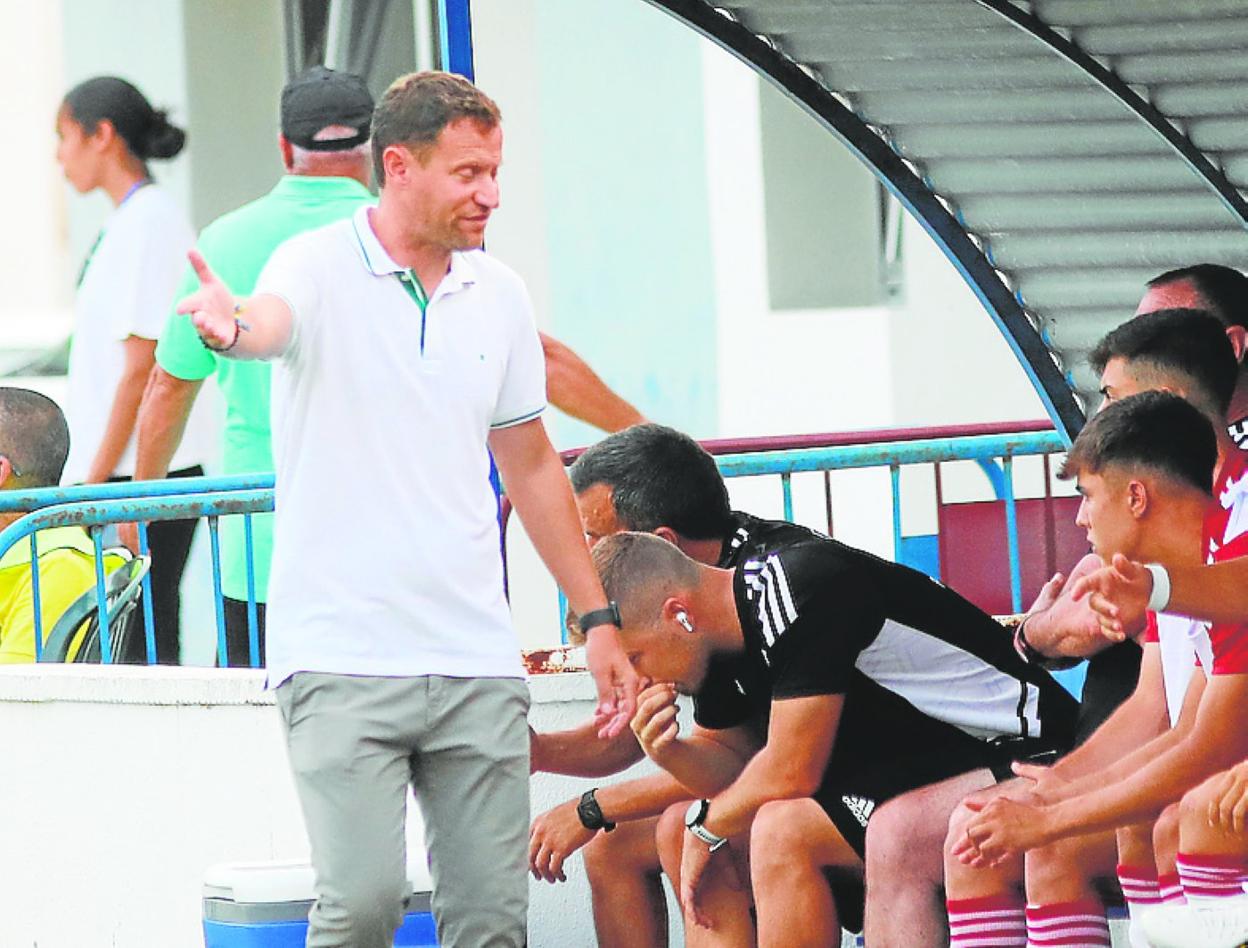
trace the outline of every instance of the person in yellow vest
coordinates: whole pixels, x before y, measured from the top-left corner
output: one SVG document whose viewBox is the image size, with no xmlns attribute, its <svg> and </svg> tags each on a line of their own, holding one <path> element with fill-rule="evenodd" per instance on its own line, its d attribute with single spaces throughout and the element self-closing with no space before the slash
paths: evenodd
<svg viewBox="0 0 1248 948">
<path fill-rule="evenodd" d="M 63 412 L 53 401 L 31 390 L 0 386 L 0 491 L 52 487 L 59 484 L 69 448 L 69 433 Z M 40 609 L 44 641 L 61 614 L 95 583 L 92 541 L 83 527 L 71 526 L 46 529 L 37 533 Z M 23 538 L 0 556 L 0 664 L 30 663 L 35 661 L 35 627 L 29 540 Z M 0 530 L 22 517 L 23 512 L 0 513 Z M 74 641 L 69 653 L 71 660 L 81 643 Z"/>
</svg>

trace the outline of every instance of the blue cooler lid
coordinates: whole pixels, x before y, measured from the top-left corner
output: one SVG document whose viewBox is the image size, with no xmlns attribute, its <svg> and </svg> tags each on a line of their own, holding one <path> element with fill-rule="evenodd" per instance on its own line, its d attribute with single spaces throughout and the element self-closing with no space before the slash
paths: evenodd
<svg viewBox="0 0 1248 948">
<path fill-rule="evenodd" d="M 252 923 L 306 920 L 315 898 L 313 870 L 309 863 L 299 861 L 223 864 L 211 867 L 206 873 L 203 889 L 204 920 L 237 923 Z M 407 872 L 411 894 L 406 912 L 428 912 L 431 881 L 425 858 L 423 853 L 409 863 Z"/>
</svg>

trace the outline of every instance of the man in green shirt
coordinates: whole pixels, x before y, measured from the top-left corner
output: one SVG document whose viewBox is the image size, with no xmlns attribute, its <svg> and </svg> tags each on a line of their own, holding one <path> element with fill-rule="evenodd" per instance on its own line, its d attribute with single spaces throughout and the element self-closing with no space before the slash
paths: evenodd
<svg viewBox="0 0 1248 948">
<path fill-rule="evenodd" d="M 315 66 L 290 82 L 282 92 L 279 148 L 286 173 L 269 193 L 217 219 L 203 230 L 197 246 L 216 272 L 241 294 L 249 294 L 271 253 L 288 238 L 350 216 L 358 206 L 373 199 L 369 191 L 371 160 L 368 143 L 373 100 L 362 79 L 352 75 Z M 223 443 L 223 471 L 230 474 L 273 471 L 270 441 L 268 363 L 224 359 L 204 347 L 189 320 L 172 312 L 156 348 L 156 361 L 139 410 L 136 480 L 164 478 L 203 380 L 215 372 L 226 407 Z M 243 517 L 221 519 L 222 573 L 229 666 L 250 665 L 246 608 L 248 594 Z M 263 617 L 272 541 L 272 514 L 253 516 L 253 556 L 261 649 L 257 659 L 263 665 Z M 198 282 L 190 266 L 171 304 L 196 290 Z M 138 544 L 133 526 L 123 529 L 122 538 L 133 550 Z"/>
</svg>

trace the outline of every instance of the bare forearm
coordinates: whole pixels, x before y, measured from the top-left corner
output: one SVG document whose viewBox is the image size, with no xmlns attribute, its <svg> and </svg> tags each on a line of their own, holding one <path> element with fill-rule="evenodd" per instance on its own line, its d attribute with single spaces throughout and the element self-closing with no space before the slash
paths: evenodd
<svg viewBox="0 0 1248 948">
<path fill-rule="evenodd" d="M 1201 619 L 1215 623 L 1238 624 L 1248 619 L 1248 556 L 1208 566 L 1183 565 L 1167 567 L 1171 582 L 1171 593 L 1167 612 Z"/>
<path fill-rule="evenodd" d="M 541 734 L 530 731 L 532 769 L 536 771 L 591 778 L 618 773 L 640 760 L 644 755 L 633 733 L 627 729 L 614 738 L 606 739 L 597 736 L 598 727 L 591 721 L 573 729 Z"/>
<path fill-rule="evenodd" d="M 1143 766 L 1121 779 L 1080 796 L 1057 803 L 1051 809 L 1052 826 L 1058 835 L 1070 832 L 1089 833 L 1156 818 L 1165 807 L 1178 801 L 1182 795 L 1208 777 L 1237 763 L 1242 757 L 1242 749 L 1237 742 L 1224 742 L 1191 738 L 1179 742 L 1160 755 L 1154 755 Z"/>
<path fill-rule="evenodd" d="M 658 773 L 641 778 L 597 788 L 596 798 L 606 818 L 614 823 L 643 819 L 660 815 L 670 806 L 679 802 L 713 795 L 691 790 L 667 773 Z"/>
<path fill-rule="evenodd" d="M 138 413 L 138 435 L 135 480 L 161 479 L 167 475 L 170 463 L 181 441 L 190 412 L 202 384 L 201 380 L 189 381 L 176 378 L 157 365 L 151 372 Z"/>
<path fill-rule="evenodd" d="M 748 830 L 757 811 L 765 803 L 773 800 L 794 799 L 811 795 L 816 789 L 791 768 L 789 760 L 764 748 L 746 766 L 737 779 L 726 789 L 712 799 L 706 828 L 720 837 L 736 836 Z"/>
<path fill-rule="evenodd" d="M 142 398 L 147 378 L 147 371 L 134 368 L 126 371 L 119 381 L 113 400 L 107 424 L 86 479 L 91 483 L 103 482 L 113 475 L 134 431 L 138 409 Z"/>
<path fill-rule="evenodd" d="M 724 745 L 694 735 L 677 741 L 665 750 L 661 758 L 656 761 L 671 777 L 698 797 L 710 797 L 719 793 L 731 784 L 742 772 L 745 760 L 742 756 Z"/>
<path fill-rule="evenodd" d="M 608 387 L 589 365 L 567 346 L 542 333 L 541 339 L 546 360 L 547 388 L 548 401 L 563 412 L 607 432 L 613 432 L 645 421 L 637 409 Z"/>
<path fill-rule="evenodd" d="M 1162 736 L 1169 729 L 1165 708 L 1157 701 L 1143 700 L 1144 696 L 1132 695 L 1081 745 L 1063 758 L 1053 768 L 1055 774 L 1065 780 L 1074 780 L 1083 776 L 1097 774 L 1132 753 L 1133 749 L 1138 748 Z"/>
<path fill-rule="evenodd" d="M 1107 758 L 1099 768 L 1088 766 L 1072 781 L 1057 792 L 1056 796 L 1062 799 L 1068 799 L 1094 792 L 1116 782 L 1129 779 L 1151 760 L 1170 751 L 1181 741 L 1181 734 L 1168 728 L 1144 742 L 1129 745 L 1132 749 L 1116 757 L 1106 754 Z"/>
<path fill-rule="evenodd" d="M 273 295 L 263 294 L 236 301 L 239 328 L 232 343 L 219 350 L 219 354 L 227 358 L 240 361 L 273 359 L 281 355 L 289 345 L 292 333 L 292 318 L 289 307 L 283 299 Z"/>
<path fill-rule="evenodd" d="M 589 556 L 572 493 L 562 463 L 546 441 L 546 450 L 522 461 L 522 468 L 517 468 L 512 457 L 495 453 L 508 495 L 521 519 L 538 554 L 566 596 L 571 610 L 580 615 L 605 605 L 606 601 Z"/>
</svg>

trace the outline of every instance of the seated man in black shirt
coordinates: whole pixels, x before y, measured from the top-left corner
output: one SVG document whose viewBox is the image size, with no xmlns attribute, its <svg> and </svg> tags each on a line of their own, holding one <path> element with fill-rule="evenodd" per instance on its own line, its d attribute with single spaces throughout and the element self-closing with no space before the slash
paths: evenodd
<svg viewBox="0 0 1248 948">
<path fill-rule="evenodd" d="M 645 530 L 670 542 L 695 561 L 730 569 L 747 558 L 819 537 L 815 532 L 788 522 L 765 520 L 730 509 L 728 491 L 712 457 L 686 434 L 657 424 L 642 424 L 614 434 L 588 448 L 569 471 L 589 545 L 622 530 Z M 592 789 L 535 817 L 531 830 L 530 865 L 534 876 L 552 882 L 564 880 L 563 862 L 581 847 L 591 888 L 597 942 L 605 948 L 668 945 L 666 904 L 655 837 L 657 818 L 670 806 L 691 800 L 691 792 L 666 773 L 661 773 Z M 570 731 L 531 733 L 532 770 L 594 778 L 619 772 L 644 757 L 631 730 L 609 741 L 598 738 L 592 721 Z M 695 739 L 720 742 L 725 778 L 730 781 L 763 742 L 765 716 L 752 728 L 741 729 L 738 743 L 728 747 L 714 732 L 698 728 Z"/>
<path fill-rule="evenodd" d="M 1007 774 L 1012 761 L 1067 748 L 1074 732 L 1076 702 L 1045 673 L 1023 662 L 999 624 L 953 592 L 921 574 L 823 537 L 793 544 L 725 570 L 696 563 L 649 534 L 622 533 L 600 541 L 593 554 L 609 598 L 619 603 L 624 648 L 641 675 L 657 683 L 642 696 L 632 727 L 646 753 L 684 786 L 705 796 L 688 810 L 679 875 L 689 945 L 705 935 L 699 928 L 739 932 L 750 925 L 750 900 L 724 842 L 749 840 L 759 944 L 831 944 L 839 937 L 836 910 L 823 873 L 828 866 L 860 873 L 866 826 L 874 808 L 893 796 L 958 775 L 973 775 L 967 785 L 980 788 Z M 723 733 L 727 742 L 761 716 L 768 720 L 765 744 L 725 788 L 719 759 L 704 743 L 679 736 L 675 708 L 676 693 L 692 694 L 698 726 Z M 786 827 L 803 826 L 803 850 L 792 852 Z"/>
</svg>

